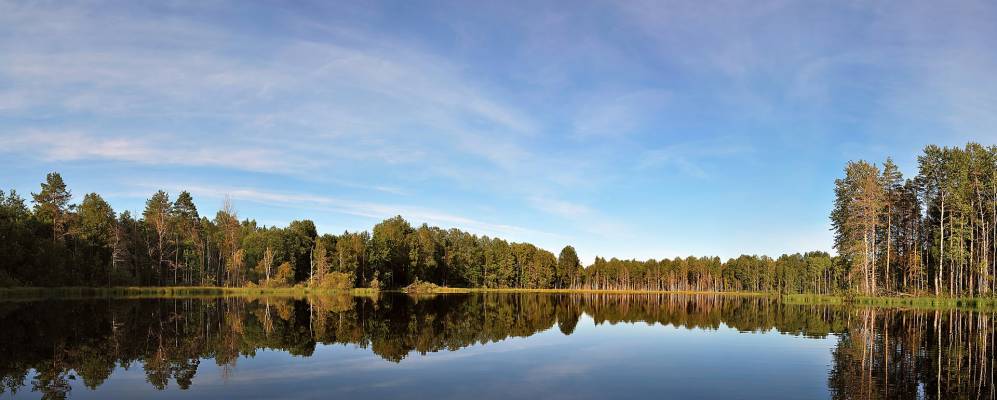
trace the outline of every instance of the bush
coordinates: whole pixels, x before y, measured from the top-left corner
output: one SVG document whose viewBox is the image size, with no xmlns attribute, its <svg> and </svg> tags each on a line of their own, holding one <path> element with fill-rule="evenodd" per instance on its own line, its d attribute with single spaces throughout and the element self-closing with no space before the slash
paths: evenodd
<svg viewBox="0 0 997 400">
<path fill-rule="evenodd" d="M 352 274 L 337 272 L 330 272 L 323 275 L 320 281 L 319 281 L 314 285 L 316 288 L 328 290 L 348 290 L 353 288 L 352 279 Z"/>
<path fill-rule="evenodd" d="M 405 287 L 403 291 L 407 293 L 433 293 L 438 291 L 442 288 L 435 284 L 428 282 L 424 282 L 416 279 L 413 283 Z"/>
<path fill-rule="evenodd" d="M 253 288 L 284 288 L 291 287 L 293 283 L 294 271 L 290 263 L 285 262 L 278 266 L 273 276 L 269 280 L 261 277 L 257 285 L 252 282 L 247 282 L 244 287 Z"/>
<path fill-rule="evenodd" d="M 292 285 L 294 278 L 294 270 L 292 266 L 289 262 L 284 262 L 278 266 L 277 270 L 272 279 L 271 286 L 274 287 L 288 287 Z"/>
</svg>

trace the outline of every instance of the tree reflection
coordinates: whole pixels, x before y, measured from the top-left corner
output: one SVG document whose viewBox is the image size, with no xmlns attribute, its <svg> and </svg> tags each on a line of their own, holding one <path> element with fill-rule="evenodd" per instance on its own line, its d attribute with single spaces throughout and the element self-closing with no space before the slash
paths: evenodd
<svg viewBox="0 0 997 400">
<path fill-rule="evenodd" d="M 853 311 L 851 320 L 833 352 L 835 363 L 829 377 L 829 385 L 835 397 L 844 399 L 911 398 L 945 399 L 952 398 L 994 398 L 994 372 L 993 368 L 995 320 L 993 313 L 954 311 L 903 311 L 863 309 Z"/>
<path fill-rule="evenodd" d="M 585 315 L 597 324 L 642 323 L 711 330 L 727 326 L 743 332 L 776 332 L 820 338 L 834 334 L 838 339 L 827 384 L 836 398 L 993 398 L 994 314 L 959 311 L 927 311 L 838 307 L 823 305 L 788 305 L 767 297 L 647 294 L 487 294 L 418 297 L 390 294 L 371 297 L 327 296 L 301 298 L 279 297 L 224 297 L 123 300 L 79 300 L 0 303 L 0 394 L 28 389 L 39 392 L 46 398 L 66 398 L 75 380 L 94 390 L 107 380 L 118 366 L 128 368 L 138 364 L 152 387 L 161 390 L 172 386 L 189 389 L 202 360 L 211 360 L 229 375 L 240 358 L 254 356 L 259 349 L 271 349 L 301 356 L 312 356 L 317 344 L 350 344 L 369 350 L 388 362 L 402 362 L 406 357 L 529 336 L 554 328 L 570 336 Z"/>
</svg>

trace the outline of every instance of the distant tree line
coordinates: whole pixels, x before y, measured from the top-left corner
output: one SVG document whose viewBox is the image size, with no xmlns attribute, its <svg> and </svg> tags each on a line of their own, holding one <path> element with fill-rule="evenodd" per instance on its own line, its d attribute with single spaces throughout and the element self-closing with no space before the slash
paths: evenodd
<svg viewBox="0 0 997 400">
<path fill-rule="evenodd" d="M 371 231 L 319 235 L 312 220 L 293 221 L 286 227 L 261 226 L 254 220 L 240 218 L 228 200 L 212 219 L 200 214 L 189 192 L 184 191 L 174 198 L 162 190 L 152 194 L 140 216 L 127 211 L 117 214 L 99 194 L 87 193 L 79 204 L 70 204 L 73 196 L 59 173 L 49 173 L 37 193 L 31 193 L 32 207 L 15 191 L 0 194 L 0 286 L 184 286 L 188 285 L 233 286 L 259 285 L 273 287 L 303 285 L 337 288 L 360 287 L 391 288 L 403 287 L 418 280 L 450 286 L 505 288 L 554 288 L 580 285 L 583 268 L 573 248 L 567 246 L 559 257 L 528 243 L 511 243 L 501 239 L 475 235 L 456 229 L 446 230 L 424 224 L 416 228 L 399 216 L 380 221 Z"/>
<path fill-rule="evenodd" d="M 38 192 L 31 194 L 32 208 L 17 192 L 0 193 L 0 266 L 0 286 L 241 286 L 254 285 L 274 287 L 301 285 L 335 288 L 361 287 L 398 288 L 420 281 L 455 287 L 494 288 L 578 288 L 624 290 L 769 291 L 793 293 L 833 293 L 842 288 L 843 281 L 832 257 L 822 252 L 788 255 L 774 259 L 763 256 L 743 256 L 723 262 L 717 257 L 695 257 L 640 261 L 596 258 L 595 263 L 584 269 L 573 246 L 565 246 L 557 256 L 532 244 L 511 242 L 454 229 L 443 229 L 422 224 L 416 228 L 400 216 L 385 219 L 368 231 L 319 235 L 312 220 L 293 221 L 286 227 L 259 226 L 254 220 L 240 218 L 228 200 L 212 219 L 200 214 L 189 192 L 184 191 L 174 198 L 162 190 L 152 194 L 140 216 L 127 211 L 117 214 L 99 194 L 87 193 L 79 204 L 71 204 L 72 195 L 59 173 L 49 173 Z"/>
<path fill-rule="evenodd" d="M 172 285 L 357 287 L 398 288 L 420 281 L 455 287 L 492 288 L 574 288 L 622 290 L 746 291 L 821 294 L 852 292 L 870 295 L 901 293 L 971 296 L 995 294 L 994 266 L 997 262 L 997 147 L 971 143 L 962 148 L 927 146 L 919 159 L 919 171 L 916 177 L 906 180 L 889 158 L 881 167 L 864 161 L 848 162 L 843 178 L 835 181 L 835 202 L 831 217 L 838 257 L 822 252 L 789 254 L 778 257 L 744 255 L 724 261 L 717 257 L 691 257 L 656 260 L 628 260 L 599 258 L 584 268 L 574 248 L 566 245 L 557 255 L 536 246 L 425 225 L 413 226 L 399 215 L 385 220 L 366 231 L 319 235 L 312 220 L 293 221 L 286 227 L 259 226 L 254 220 L 240 218 L 228 200 L 212 218 L 200 215 L 188 191 L 173 197 L 161 190 L 150 196 L 141 214 L 118 213 L 97 193 L 87 193 L 79 204 L 71 204 L 72 195 L 58 173 L 51 173 L 31 197 L 31 206 L 14 190 L 0 196 L 0 286 L 165 286 Z"/>
<path fill-rule="evenodd" d="M 918 175 L 906 180 L 889 158 L 880 166 L 864 161 L 849 162 L 845 169 L 845 176 L 835 182 L 836 199 L 831 217 L 835 234 L 835 247 L 846 269 L 847 286 L 860 293 L 872 295 L 895 293 L 907 293 L 958 296 L 985 296 L 995 293 L 994 266 L 997 262 L 997 146 L 986 147 L 971 142 L 963 148 L 927 146 L 918 158 Z"/>
<path fill-rule="evenodd" d="M 594 263 L 583 271 L 580 287 L 588 289 L 688 291 L 718 291 L 778 292 L 789 294 L 832 294 L 845 290 L 842 269 L 836 264 L 837 260 L 825 252 L 816 251 L 803 254 L 782 255 L 776 259 L 766 256 L 744 255 L 723 262 L 719 257 L 692 257 L 643 261 L 596 258 Z"/>
</svg>

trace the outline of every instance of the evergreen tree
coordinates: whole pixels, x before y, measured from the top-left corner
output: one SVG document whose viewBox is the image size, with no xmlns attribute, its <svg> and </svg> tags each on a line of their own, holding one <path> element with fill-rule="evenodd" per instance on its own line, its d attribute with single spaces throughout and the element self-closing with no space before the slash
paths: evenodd
<svg viewBox="0 0 997 400">
<path fill-rule="evenodd" d="M 559 286 L 572 288 L 577 287 L 581 268 L 581 264 L 574 247 L 568 245 L 562 249 L 558 257 L 557 269 Z"/>
<path fill-rule="evenodd" d="M 41 183 L 41 190 L 37 193 L 32 193 L 32 197 L 34 202 L 34 213 L 36 218 L 40 221 L 50 226 L 53 240 L 58 241 L 62 241 L 68 229 L 69 214 L 72 208 L 69 203 L 71 201 L 72 195 L 63 180 L 60 174 L 56 172 L 47 174 L 45 182 Z"/>
</svg>

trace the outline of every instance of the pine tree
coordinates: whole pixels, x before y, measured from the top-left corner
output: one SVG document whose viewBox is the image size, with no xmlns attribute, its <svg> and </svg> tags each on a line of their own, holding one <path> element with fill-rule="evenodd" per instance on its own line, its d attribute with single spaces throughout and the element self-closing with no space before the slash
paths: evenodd
<svg viewBox="0 0 997 400">
<path fill-rule="evenodd" d="M 47 174 L 45 182 L 41 183 L 41 190 L 37 193 L 32 193 L 32 197 L 34 202 L 34 213 L 36 218 L 40 221 L 47 224 L 51 227 L 53 241 L 61 242 L 68 230 L 68 215 L 72 208 L 69 203 L 71 201 L 72 195 L 63 180 L 60 174 L 56 172 L 52 172 Z"/>
</svg>

